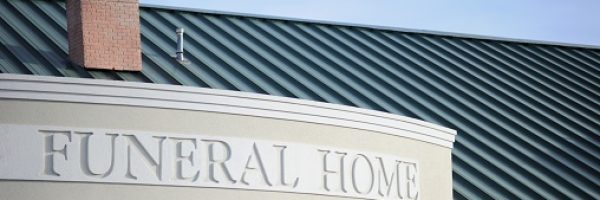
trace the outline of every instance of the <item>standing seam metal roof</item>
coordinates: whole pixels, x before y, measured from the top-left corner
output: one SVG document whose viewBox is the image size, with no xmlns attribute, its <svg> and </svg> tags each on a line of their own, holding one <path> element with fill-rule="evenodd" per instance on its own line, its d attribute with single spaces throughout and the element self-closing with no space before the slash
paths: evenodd
<svg viewBox="0 0 600 200">
<path fill-rule="evenodd" d="M 142 7 L 140 12 L 143 60 L 143 72 L 122 72 L 87 70 L 68 63 L 68 47 L 64 1 L 24 1 L 0 1 L 0 72 L 7 73 L 103 79 L 183 85 L 270 94 L 367 108 L 421 119 L 459 130 L 453 156 L 454 199 L 600 199 L 600 49 L 470 38 L 364 27 L 338 25 L 151 7 Z M 185 27 L 186 54 L 191 63 L 183 66 L 172 58 L 175 48 L 175 32 L 176 27 Z"/>
</svg>

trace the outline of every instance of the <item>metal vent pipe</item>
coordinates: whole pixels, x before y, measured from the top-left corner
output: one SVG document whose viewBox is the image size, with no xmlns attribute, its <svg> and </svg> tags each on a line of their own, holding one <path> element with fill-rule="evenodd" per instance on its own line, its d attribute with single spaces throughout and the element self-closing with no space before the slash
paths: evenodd
<svg viewBox="0 0 600 200">
<path fill-rule="evenodd" d="M 177 42 L 176 57 L 177 61 L 181 62 L 185 61 L 184 57 L 183 42 L 183 37 L 184 29 L 182 28 L 177 28 L 176 30 L 177 38 Z"/>
</svg>

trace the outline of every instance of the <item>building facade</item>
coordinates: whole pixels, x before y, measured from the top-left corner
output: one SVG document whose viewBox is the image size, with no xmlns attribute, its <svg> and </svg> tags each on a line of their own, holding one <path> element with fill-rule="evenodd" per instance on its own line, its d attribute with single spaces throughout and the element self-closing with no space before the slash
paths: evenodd
<svg viewBox="0 0 600 200">
<path fill-rule="evenodd" d="M 100 12 L 98 1 L 9 1 L 0 1 L 0 162 L 0 199 L 68 199 L 133 198 L 290 199 L 600 199 L 600 48 L 396 29 L 143 5 L 126 0 L 121 12 L 110 6 L 107 12 Z M 183 28 L 184 60 L 176 60 L 177 28 Z M 126 33 L 107 36 L 105 32 Z"/>
</svg>

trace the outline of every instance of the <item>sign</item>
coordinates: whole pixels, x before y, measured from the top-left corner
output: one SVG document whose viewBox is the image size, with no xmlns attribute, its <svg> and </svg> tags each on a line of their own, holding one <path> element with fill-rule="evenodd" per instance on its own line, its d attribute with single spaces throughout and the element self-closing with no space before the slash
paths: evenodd
<svg viewBox="0 0 600 200">
<path fill-rule="evenodd" d="M 180 134 L 86 128 L 55 127 L 0 124 L 0 180 L 31 180 L 88 182 L 153 185 L 224 188 L 301 193 L 373 199 L 419 199 L 419 166 L 417 161 L 393 156 L 339 148 L 245 138 L 222 137 L 197 134 Z"/>
</svg>

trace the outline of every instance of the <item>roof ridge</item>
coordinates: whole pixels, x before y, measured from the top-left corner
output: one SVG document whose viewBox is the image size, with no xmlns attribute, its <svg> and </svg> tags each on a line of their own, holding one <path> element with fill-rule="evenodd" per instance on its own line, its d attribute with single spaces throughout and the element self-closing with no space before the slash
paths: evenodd
<svg viewBox="0 0 600 200">
<path fill-rule="evenodd" d="M 146 8 L 190 12 L 220 15 L 225 15 L 275 20 L 291 21 L 305 23 L 351 27 L 364 28 L 387 31 L 391 31 L 407 33 L 425 34 L 438 36 L 453 37 L 467 39 L 475 39 L 517 43 L 528 44 L 546 45 L 555 46 L 575 48 L 580 48 L 600 50 L 600 45 L 592 45 L 569 43 L 549 41 L 526 39 L 510 38 L 495 36 L 490 36 L 474 34 L 427 30 L 423 29 L 416 29 L 386 26 L 344 22 L 340 22 L 324 20 L 305 19 L 301 18 L 286 17 L 270 15 L 257 14 L 237 12 L 213 10 L 197 8 L 191 8 L 150 4 L 140 4 L 140 7 Z"/>
</svg>

